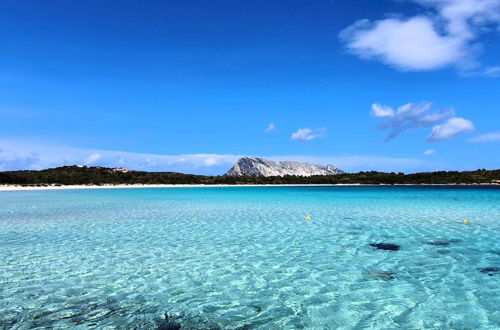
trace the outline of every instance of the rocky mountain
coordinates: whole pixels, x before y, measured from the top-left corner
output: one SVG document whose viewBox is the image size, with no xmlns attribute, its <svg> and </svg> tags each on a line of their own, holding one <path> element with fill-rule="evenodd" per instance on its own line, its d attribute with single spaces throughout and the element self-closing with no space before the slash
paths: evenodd
<svg viewBox="0 0 500 330">
<path fill-rule="evenodd" d="M 237 162 L 226 174 L 228 176 L 266 176 L 264 177 L 273 176 L 277 176 L 292 175 L 299 176 L 332 175 L 345 173 L 332 165 L 317 165 L 303 162 L 291 161 L 282 161 L 278 162 L 255 157 L 242 157 Z"/>
</svg>

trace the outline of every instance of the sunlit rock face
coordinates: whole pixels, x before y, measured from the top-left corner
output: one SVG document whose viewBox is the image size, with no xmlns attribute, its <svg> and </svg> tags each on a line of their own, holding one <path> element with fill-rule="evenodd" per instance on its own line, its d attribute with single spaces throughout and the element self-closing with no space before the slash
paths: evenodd
<svg viewBox="0 0 500 330">
<path fill-rule="evenodd" d="M 332 165 L 317 165 L 303 162 L 291 161 L 282 161 L 278 162 L 255 157 L 242 157 L 237 162 L 225 175 L 232 176 L 279 176 L 290 175 L 299 176 L 332 175 L 345 173 Z"/>
</svg>

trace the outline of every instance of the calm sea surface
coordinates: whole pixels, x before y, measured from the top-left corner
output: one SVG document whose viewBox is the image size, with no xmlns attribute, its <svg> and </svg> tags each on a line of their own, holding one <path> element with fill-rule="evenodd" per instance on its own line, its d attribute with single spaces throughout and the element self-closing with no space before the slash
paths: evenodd
<svg viewBox="0 0 500 330">
<path fill-rule="evenodd" d="M 157 329 L 286 329 L 500 329 L 500 188 L 422 187 L 209 187 L 205 188 L 162 188 L 0 192 L 0 329 L 46 328 Z M 378 249 L 369 244 L 390 243 L 393 250 Z"/>
</svg>

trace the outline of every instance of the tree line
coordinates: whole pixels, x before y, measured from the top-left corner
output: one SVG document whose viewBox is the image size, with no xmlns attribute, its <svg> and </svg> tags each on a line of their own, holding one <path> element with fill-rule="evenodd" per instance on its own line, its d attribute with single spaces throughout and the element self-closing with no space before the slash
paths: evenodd
<svg viewBox="0 0 500 330">
<path fill-rule="evenodd" d="M 376 172 L 376 171 L 343 174 L 335 175 L 302 177 L 289 175 L 268 177 L 258 176 L 211 176 L 186 174 L 171 172 L 152 172 L 138 171 L 120 172 L 110 168 L 100 167 L 72 166 L 65 166 L 42 170 L 31 170 L 9 171 L 0 172 L 0 184 L 31 185 L 83 185 L 124 184 L 203 184 L 207 185 L 222 184 L 355 184 L 478 184 L 490 184 L 495 183 L 500 184 L 500 170 L 487 170 L 481 169 L 474 171 L 445 171 L 414 173 L 414 174 Z"/>
</svg>

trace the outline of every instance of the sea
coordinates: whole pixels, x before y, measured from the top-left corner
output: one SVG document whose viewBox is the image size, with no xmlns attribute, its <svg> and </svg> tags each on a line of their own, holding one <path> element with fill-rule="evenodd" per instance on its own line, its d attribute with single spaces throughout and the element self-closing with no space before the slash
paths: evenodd
<svg viewBox="0 0 500 330">
<path fill-rule="evenodd" d="M 0 329 L 357 329 L 500 329 L 500 186 L 272 186 L 238 187 L 211 187 L 95 189 L 0 192 Z"/>
</svg>

